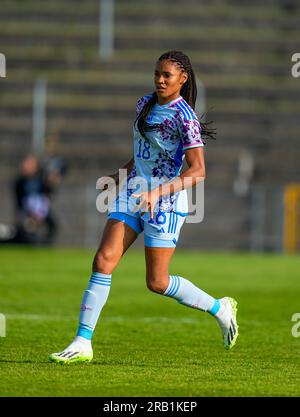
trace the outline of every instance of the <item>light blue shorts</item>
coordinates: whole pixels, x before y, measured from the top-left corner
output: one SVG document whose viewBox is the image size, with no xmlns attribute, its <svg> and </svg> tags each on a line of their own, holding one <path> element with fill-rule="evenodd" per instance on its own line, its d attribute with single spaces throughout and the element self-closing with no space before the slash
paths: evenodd
<svg viewBox="0 0 300 417">
<path fill-rule="evenodd" d="M 144 231 L 144 245 L 150 247 L 164 247 L 168 248 L 175 247 L 178 241 L 180 230 L 185 220 L 185 215 L 174 213 L 176 212 L 166 212 L 160 211 L 154 214 L 154 218 L 150 220 L 150 213 L 148 212 L 142 215 L 139 213 L 135 213 L 129 214 L 121 212 L 110 212 L 108 215 L 108 219 L 115 219 L 125 223 L 135 231 L 138 235 Z"/>
</svg>

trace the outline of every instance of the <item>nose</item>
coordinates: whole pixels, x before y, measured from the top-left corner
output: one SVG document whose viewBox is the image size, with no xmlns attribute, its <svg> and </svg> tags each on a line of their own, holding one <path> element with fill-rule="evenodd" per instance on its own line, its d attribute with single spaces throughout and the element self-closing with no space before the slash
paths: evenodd
<svg viewBox="0 0 300 417">
<path fill-rule="evenodd" d="M 164 84 L 164 79 L 162 74 L 160 75 L 156 75 L 155 79 L 156 77 L 156 83 L 159 84 Z"/>
</svg>

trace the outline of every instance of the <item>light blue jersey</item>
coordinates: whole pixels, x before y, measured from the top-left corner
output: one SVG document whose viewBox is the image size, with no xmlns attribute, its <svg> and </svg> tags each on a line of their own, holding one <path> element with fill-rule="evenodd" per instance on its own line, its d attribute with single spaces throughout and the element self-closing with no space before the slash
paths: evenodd
<svg viewBox="0 0 300 417">
<path fill-rule="evenodd" d="M 203 146 L 200 131 L 200 124 L 194 111 L 183 98 L 180 97 L 164 105 L 155 104 L 148 115 L 145 130 L 145 138 L 141 135 L 135 122 L 133 129 L 134 149 L 134 165 L 125 185 L 109 209 L 109 218 L 125 222 L 139 234 L 144 230 L 145 246 L 174 247 L 177 243 L 181 227 L 188 212 L 187 195 L 185 190 L 161 198 L 154 209 L 155 214 L 154 219 L 150 219 L 150 212 L 143 213 L 141 209 L 135 213 L 136 201 L 130 194 L 149 190 L 169 181 L 180 174 L 185 156 L 185 150 Z M 152 96 L 147 94 L 138 100 L 136 110 L 137 116 Z M 144 180 L 141 186 L 140 179 Z"/>
<path fill-rule="evenodd" d="M 135 124 L 133 131 L 134 141 L 134 151 L 136 174 L 141 176 L 149 180 L 153 177 L 163 178 L 165 182 L 178 175 L 182 168 L 185 150 L 201 146 L 203 146 L 200 133 L 200 125 L 197 116 L 193 110 L 181 96 L 165 105 L 160 105 L 156 103 L 153 107 L 147 118 L 147 125 L 145 129 L 145 134 L 146 138 L 142 137 Z M 148 95 L 141 98 L 137 104 L 136 111 L 137 116 L 152 95 Z"/>
<path fill-rule="evenodd" d="M 169 181 L 180 174 L 182 168 L 185 155 L 185 150 L 203 146 L 200 133 L 201 129 L 196 113 L 181 96 L 165 105 L 155 104 L 152 109 L 147 118 L 147 124 L 145 128 L 145 134 L 146 138 L 141 135 L 135 123 L 133 130 L 134 148 L 134 158 L 135 162 L 134 167 L 129 179 L 135 176 L 140 176 L 147 180 L 149 188 L 154 188 L 158 185 L 152 180 L 156 180 L 161 184 Z M 188 212 L 187 204 L 186 191 L 184 190 L 172 196 L 167 196 L 162 198 L 159 204 L 159 208 L 164 211 L 175 211 Z M 145 105 L 150 99 L 152 95 L 146 95 L 138 100 L 136 108 L 136 115 L 138 115 Z"/>
</svg>

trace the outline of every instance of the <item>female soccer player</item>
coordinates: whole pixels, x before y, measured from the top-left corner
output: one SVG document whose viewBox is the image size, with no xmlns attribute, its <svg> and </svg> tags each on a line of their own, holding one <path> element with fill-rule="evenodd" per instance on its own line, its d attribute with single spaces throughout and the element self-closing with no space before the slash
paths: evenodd
<svg viewBox="0 0 300 417">
<path fill-rule="evenodd" d="M 200 289 L 184 277 L 169 274 L 169 264 L 176 247 L 180 231 L 187 214 L 186 178 L 190 179 L 190 187 L 205 178 L 205 167 L 202 137 L 213 137 L 212 132 L 205 123 L 200 123 L 194 111 L 197 91 L 194 73 L 189 58 L 180 51 L 170 51 L 163 54 L 156 63 L 154 76 L 155 92 L 139 99 L 136 108 L 137 117 L 134 126 L 134 157 L 124 166 L 129 172 L 126 189 L 121 191 L 110 209 L 100 245 L 95 255 L 90 280 L 82 301 L 77 335 L 72 343 L 62 352 L 50 354 L 49 359 L 57 363 L 88 362 L 93 358 L 91 340 L 99 316 L 109 294 L 112 274 L 123 255 L 140 233 L 144 230 L 147 287 L 152 291 L 165 296 L 173 298 L 181 304 L 210 313 L 217 321 L 222 331 L 224 348 L 229 349 L 233 347 L 239 334 L 236 319 L 237 303 L 234 299 L 227 297 L 216 299 Z M 140 188 L 138 192 L 129 186 L 129 182 L 138 178 L 144 179 L 148 188 Z M 181 173 L 184 156 L 189 167 Z M 118 174 L 114 174 L 109 177 L 116 179 Z M 153 179 L 158 181 L 153 188 Z"/>
</svg>

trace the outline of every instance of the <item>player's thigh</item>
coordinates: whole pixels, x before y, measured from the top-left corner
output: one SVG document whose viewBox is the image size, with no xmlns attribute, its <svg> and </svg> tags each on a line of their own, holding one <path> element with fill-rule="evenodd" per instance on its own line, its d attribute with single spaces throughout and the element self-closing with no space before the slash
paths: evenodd
<svg viewBox="0 0 300 417">
<path fill-rule="evenodd" d="M 167 248 L 165 247 L 151 247 L 145 246 L 146 275 L 147 287 L 152 290 L 158 292 L 164 292 L 168 286 L 169 282 L 169 265 L 176 248 L 174 247 Z"/>
<path fill-rule="evenodd" d="M 95 255 L 93 265 L 93 271 L 95 271 L 110 274 L 117 265 L 123 255 L 136 239 L 138 235 L 133 229 L 124 222 L 113 219 L 107 220 L 99 247 Z"/>
</svg>

